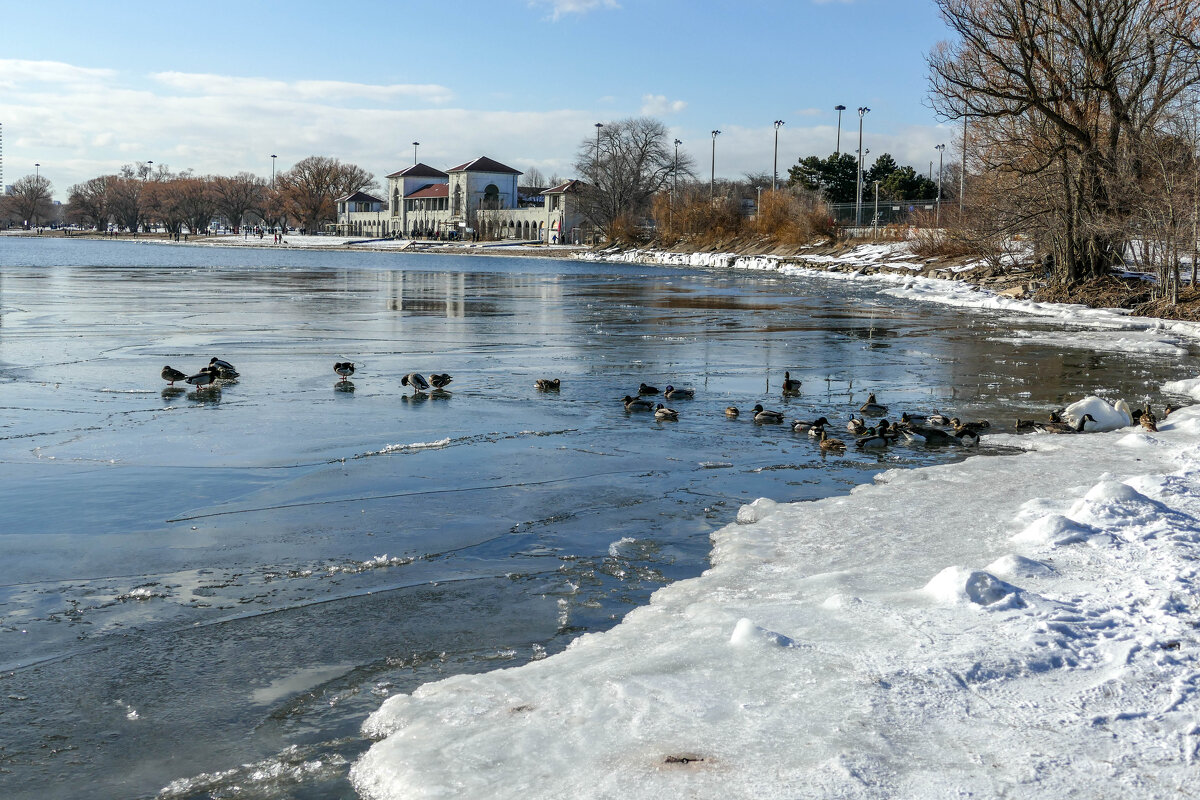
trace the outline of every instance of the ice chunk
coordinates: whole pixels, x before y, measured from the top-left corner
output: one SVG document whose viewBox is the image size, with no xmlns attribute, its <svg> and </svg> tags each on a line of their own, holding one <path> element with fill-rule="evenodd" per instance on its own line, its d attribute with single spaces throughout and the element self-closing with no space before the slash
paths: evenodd
<svg viewBox="0 0 1200 800">
<path fill-rule="evenodd" d="M 759 498 L 752 503 L 739 508 L 737 515 L 737 522 L 740 524 L 752 524 L 758 522 L 775 513 L 779 505 L 778 503 L 767 498 Z"/>
<path fill-rule="evenodd" d="M 790 647 L 795 647 L 796 643 L 790 637 L 768 630 L 757 625 L 747 618 L 741 618 L 736 625 L 730 639 L 730 644 L 740 647 L 755 646 Z"/>
<path fill-rule="evenodd" d="M 1011 538 L 1013 542 L 1041 545 L 1051 544 L 1064 545 L 1083 541 L 1099 532 L 1096 528 L 1076 521 L 1060 514 L 1049 514 L 1035 521 Z"/>
<path fill-rule="evenodd" d="M 985 571 L 970 570 L 962 567 L 952 566 L 943 570 L 922 589 L 940 602 L 950 604 L 957 604 L 965 602 L 986 606 L 1017 595 L 1021 590 Z"/>
<path fill-rule="evenodd" d="M 1013 554 L 1009 554 L 994 561 L 985 568 L 987 572 L 1001 576 L 1027 578 L 1047 576 L 1052 574 L 1056 571 L 1052 567 L 1045 563 Z"/>
</svg>

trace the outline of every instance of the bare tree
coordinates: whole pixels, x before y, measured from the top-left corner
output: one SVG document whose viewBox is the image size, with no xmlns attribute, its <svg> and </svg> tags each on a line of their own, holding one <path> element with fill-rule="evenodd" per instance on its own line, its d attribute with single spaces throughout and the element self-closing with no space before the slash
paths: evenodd
<svg viewBox="0 0 1200 800">
<path fill-rule="evenodd" d="M 1057 277 L 1066 283 L 1102 274 L 1123 255 L 1134 211 L 1127 192 L 1143 180 L 1146 166 L 1141 150 L 1182 93 L 1200 78 L 1200 42 L 1194 20 L 1200 15 L 1200 0 L 935 0 L 957 40 L 937 46 L 929 57 L 933 107 L 946 118 L 974 120 L 976 156 L 983 168 L 999 171 L 997 183 L 1021 190 L 992 195 L 1016 215 L 1030 211 L 1019 206 L 1021 199 L 1039 197 L 1045 212 L 1038 239 L 1053 254 Z"/>
<path fill-rule="evenodd" d="M 109 176 L 100 176 L 72 186 L 69 192 L 66 215 L 69 222 L 83 226 L 93 226 L 99 229 L 106 228 L 109 217 Z"/>
<path fill-rule="evenodd" d="M 580 209 L 588 220 L 603 230 L 610 239 L 618 237 L 621 230 L 631 228 L 650 215 L 652 197 L 669 185 L 677 167 L 680 177 L 692 175 L 693 161 L 686 153 L 680 153 L 677 166 L 669 133 L 661 121 L 650 118 L 632 118 L 603 124 L 596 139 L 588 137 L 582 142 L 574 165 L 586 185 L 580 193 Z"/>
<path fill-rule="evenodd" d="M 266 199 L 267 183 L 264 179 L 249 172 L 241 172 L 231 177 L 216 177 L 211 179 L 211 188 L 215 198 L 217 211 L 225 217 L 236 233 L 240 228 L 246 215 L 253 210 L 262 210 Z"/>
<path fill-rule="evenodd" d="M 17 180 L 13 185 L 7 201 L 12 214 L 21 221 L 25 228 L 35 227 L 42 221 L 50 217 L 53 210 L 51 202 L 52 185 L 49 180 L 41 176 L 26 176 Z"/>
<path fill-rule="evenodd" d="M 336 218 L 335 199 L 359 191 L 376 190 L 376 183 L 372 174 L 355 165 L 341 162 L 337 159 L 323 156 L 311 156 L 302 160 L 286 171 L 276 176 L 276 184 L 284 201 L 285 212 L 301 220 L 310 233 L 318 231 L 323 223 Z"/>
<path fill-rule="evenodd" d="M 548 188 L 554 184 L 546 184 L 546 179 L 541 171 L 536 166 L 532 166 L 522 175 L 520 185 L 526 188 L 538 188 L 543 189 Z"/>
</svg>

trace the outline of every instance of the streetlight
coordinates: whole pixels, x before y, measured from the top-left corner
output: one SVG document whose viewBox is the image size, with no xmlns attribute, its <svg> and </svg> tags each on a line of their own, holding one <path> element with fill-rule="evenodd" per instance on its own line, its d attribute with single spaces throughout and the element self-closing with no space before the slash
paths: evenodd
<svg viewBox="0 0 1200 800">
<path fill-rule="evenodd" d="M 274 190 L 275 186 L 275 176 L 276 162 L 277 154 L 271 154 L 270 157 L 272 161 L 271 184 L 271 189 Z"/>
<path fill-rule="evenodd" d="M 778 172 L 777 168 L 778 156 L 778 129 L 785 124 L 783 120 L 776 120 L 774 123 L 775 132 L 774 151 L 774 160 L 772 186 L 772 192 L 776 191 L 777 176 Z"/>
<path fill-rule="evenodd" d="M 412 144 L 414 148 L 414 165 L 418 164 L 417 159 L 417 149 L 419 146 L 419 142 L 414 141 Z"/>
<path fill-rule="evenodd" d="M 147 167 L 147 174 L 146 179 L 148 180 L 152 172 L 152 166 L 154 162 L 151 160 L 146 161 Z"/>
<path fill-rule="evenodd" d="M 856 172 L 856 227 L 861 226 L 862 183 L 863 175 L 863 170 L 862 166 L 863 156 L 862 140 L 863 132 L 863 119 L 870 110 L 868 107 L 859 107 L 858 111 L 860 119 L 859 132 L 858 158 Z"/>
<path fill-rule="evenodd" d="M 41 187 L 40 186 L 40 162 L 35 162 L 35 184 L 34 189 L 35 193 L 35 201 L 33 211 L 34 228 L 37 229 L 37 202 L 40 198 Z"/>
<path fill-rule="evenodd" d="M 675 152 L 673 170 L 672 205 L 674 201 L 677 191 L 678 167 L 678 149 L 682 141 L 676 138 L 674 141 Z"/>
<path fill-rule="evenodd" d="M 842 113 L 847 108 L 843 105 L 840 104 L 834 107 L 838 114 L 837 137 L 837 142 L 835 152 L 835 156 L 840 156 L 840 133 Z"/>
<path fill-rule="evenodd" d="M 710 201 L 715 199 L 715 145 L 716 137 L 721 134 L 721 130 L 714 130 L 711 132 L 712 138 L 712 160 L 710 176 Z"/>
<path fill-rule="evenodd" d="M 598 165 L 600 149 L 600 136 L 601 130 L 604 126 L 603 123 L 598 122 L 593 125 L 596 129 L 596 145 L 594 161 L 598 173 Z"/>
<path fill-rule="evenodd" d="M 935 228 L 940 229 L 940 206 L 942 191 L 942 179 L 943 181 L 942 169 L 944 152 L 946 145 L 943 143 L 935 146 L 939 153 L 939 162 L 937 188 L 937 195 L 935 209 Z"/>
</svg>

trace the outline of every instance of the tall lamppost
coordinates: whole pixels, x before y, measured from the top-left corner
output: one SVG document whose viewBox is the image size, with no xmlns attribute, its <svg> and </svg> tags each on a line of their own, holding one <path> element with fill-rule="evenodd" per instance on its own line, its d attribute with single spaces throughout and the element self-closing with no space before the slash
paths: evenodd
<svg viewBox="0 0 1200 800">
<path fill-rule="evenodd" d="M 415 140 L 412 144 L 414 148 L 414 166 L 418 163 L 417 159 L 417 155 L 418 149 L 420 143 Z"/>
<path fill-rule="evenodd" d="M 842 116 L 842 112 L 847 109 L 844 105 L 840 104 L 834 107 L 838 113 L 837 136 L 837 142 L 835 150 L 835 155 L 840 156 L 840 132 Z"/>
<path fill-rule="evenodd" d="M 944 152 L 946 145 L 943 143 L 935 146 L 939 153 L 938 181 L 937 182 L 937 195 L 935 207 L 935 228 L 940 228 L 940 205 L 942 193 L 942 184 L 943 180 L 942 169 Z"/>
<path fill-rule="evenodd" d="M 712 138 L 712 157 L 710 177 L 710 201 L 715 199 L 715 145 L 716 137 L 721 134 L 721 130 L 714 130 L 711 132 Z"/>
<path fill-rule="evenodd" d="M 774 149 L 774 160 L 772 186 L 772 192 L 776 191 L 778 170 L 777 166 L 778 160 L 778 129 L 785 124 L 783 120 L 776 120 L 774 123 L 775 132 Z"/>
<path fill-rule="evenodd" d="M 601 129 L 604 127 L 603 123 L 597 122 L 594 126 L 596 129 L 596 143 L 594 161 L 598 178 L 598 171 L 600 148 L 600 137 Z"/>
<path fill-rule="evenodd" d="M 271 189 L 274 190 L 275 186 L 275 176 L 276 162 L 277 154 L 271 154 L 270 157 L 272 161 L 271 184 Z"/>
<path fill-rule="evenodd" d="M 682 141 L 676 138 L 674 141 L 675 152 L 673 168 L 672 204 L 674 203 L 677 192 L 678 166 L 678 149 Z"/>
<path fill-rule="evenodd" d="M 33 224 L 36 233 L 37 223 L 37 200 L 40 200 L 40 193 L 41 189 L 40 184 L 40 162 L 35 162 L 35 184 L 34 189 L 36 193 L 35 202 L 33 206 Z"/>
<path fill-rule="evenodd" d="M 862 186 L 863 172 L 862 164 L 863 158 L 862 140 L 863 134 L 863 119 L 870 110 L 868 107 L 859 107 L 858 111 L 860 119 L 859 130 L 859 134 L 858 157 L 856 169 L 856 227 L 861 226 Z"/>
</svg>

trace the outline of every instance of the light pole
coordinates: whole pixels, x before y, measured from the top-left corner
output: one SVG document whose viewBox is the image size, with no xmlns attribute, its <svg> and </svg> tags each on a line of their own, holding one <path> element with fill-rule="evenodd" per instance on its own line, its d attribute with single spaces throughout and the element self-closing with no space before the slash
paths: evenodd
<svg viewBox="0 0 1200 800">
<path fill-rule="evenodd" d="M 862 139 L 863 135 L 863 119 L 870 110 L 868 107 L 858 107 L 859 118 L 860 116 L 858 155 L 856 170 L 856 227 L 861 226 L 862 183 L 863 175 L 862 163 L 863 159 Z"/>
<path fill-rule="evenodd" d="M 598 169 L 600 149 L 600 136 L 601 130 L 604 126 L 603 123 L 597 122 L 594 126 L 596 129 L 596 143 L 594 161 L 598 175 Z"/>
<path fill-rule="evenodd" d="M 40 162 L 35 162 L 35 184 L 34 191 L 36 192 L 35 199 L 33 206 L 33 220 L 35 231 L 36 233 L 37 223 L 37 202 L 40 198 L 41 187 L 40 184 Z"/>
<path fill-rule="evenodd" d="M 673 170 L 672 206 L 674 202 L 677 192 L 678 166 L 678 149 L 682 141 L 676 138 L 674 141 L 675 152 Z"/>
<path fill-rule="evenodd" d="M 838 113 L 837 136 L 837 142 L 835 150 L 835 155 L 840 157 L 840 132 L 842 116 L 842 112 L 847 109 L 844 105 L 840 104 L 834 107 Z"/>
<path fill-rule="evenodd" d="M 270 157 L 272 161 L 271 184 L 271 189 L 274 190 L 275 186 L 275 176 L 276 154 L 271 154 Z"/>
<path fill-rule="evenodd" d="M 412 144 L 414 148 L 414 166 L 418 163 L 417 159 L 417 155 L 418 149 L 420 143 L 415 140 Z"/>
<path fill-rule="evenodd" d="M 935 208 L 935 228 L 940 229 L 940 206 L 942 191 L 942 183 L 943 177 L 942 173 L 943 157 L 946 145 L 943 143 L 935 146 L 939 153 L 939 162 L 937 188 L 937 196 Z"/>
<path fill-rule="evenodd" d="M 778 159 L 778 129 L 785 124 L 783 120 L 776 120 L 774 123 L 775 132 L 774 149 L 774 154 L 772 188 L 772 192 L 776 191 L 777 179 L 778 171 L 777 167 Z"/>
<path fill-rule="evenodd" d="M 712 138 L 712 157 L 710 177 L 710 201 L 715 199 L 715 145 L 716 137 L 721 134 L 721 130 L 714 130 L 711 132 Z"/>
<path fill-rule="evenodd" d="M 874 211 L 873 224 L 874 232 L 873 237 L 876 241 L 878 238 L 879 209 L 879 192 L 880 180 L 874 180 L 874 187 L 875 194 L 874 203 Z"/>
</svg>

